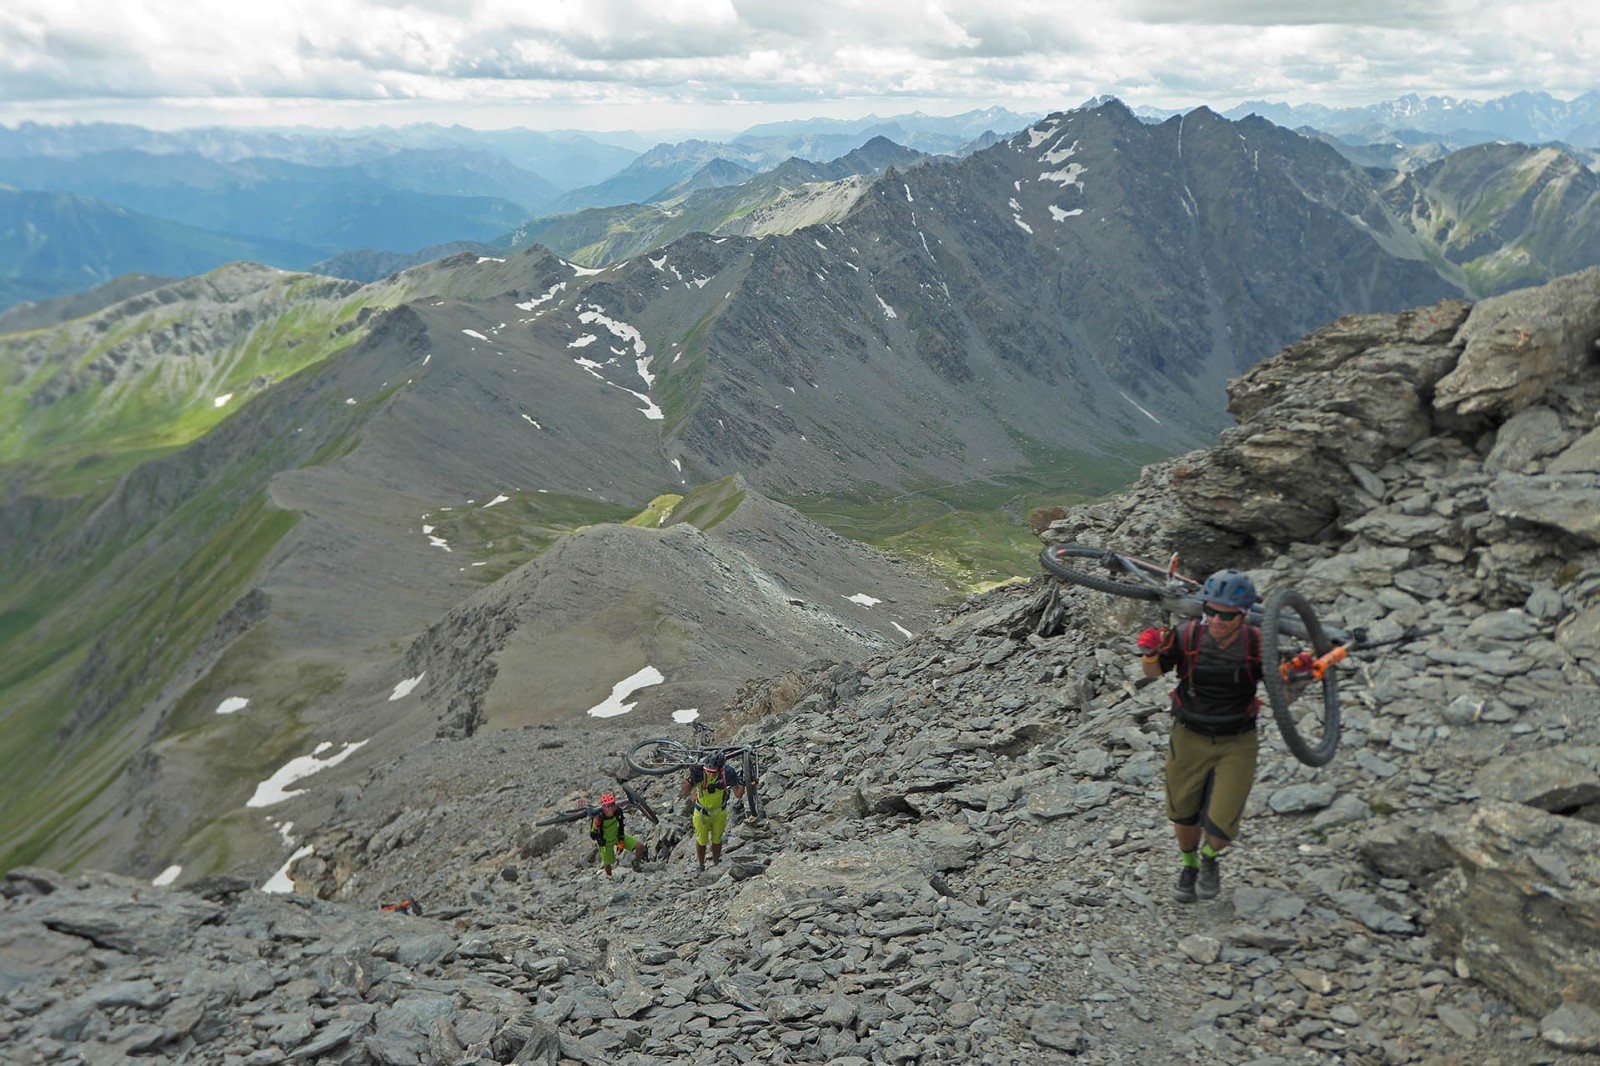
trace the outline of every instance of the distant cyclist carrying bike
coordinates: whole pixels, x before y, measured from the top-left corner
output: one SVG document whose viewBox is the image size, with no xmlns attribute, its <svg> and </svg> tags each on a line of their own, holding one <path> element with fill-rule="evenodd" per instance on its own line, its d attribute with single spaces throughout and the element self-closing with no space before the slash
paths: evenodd
<svg viewBox="0 0 1600 1066">
<path fill-rule="evenodd" d="M 1172 894 L 1180 903 L 1215 898 L 1220 892 L 1219 856 L 1237 836 L 1257 765 L 1259 742 L 1256 729 L 1261 702 L 1256 694 L 1261 675 L 1261 632 L 1245 618 L 1258 597 L 1254 581 L 1241 571 L 1226 569 L 1213 573 L 1201 589 L 1204 619 L 1191 620 L 1176 629 L 1146 628 L 1137 639 L 1144 676 L 1152 679 L 1174 670 L 1177 684 L 1172 693 L 1173 724 L 1165 763 L 1167 816 L 1172 822 L 1183 865 Z"/>
<path fill-rule="evenodd" d="M 613 867 L 620 852 L 625 850 L 633 852 L 633 868 L 637 870 L 644 859 L 644 845 L 640 840 L 626 832 L 624 813 L 614 793 L 606 792 L 600 798 L 599 811 L 591 817 L 590 836 L 596 843 L 598 851 L 606 876 L 613 877 Z"/>
<path fill-rule="evenodd" d="M 723 752 L 711 752 L 702 759 L 700 765 L 691 767 L 679 794 L 693 797 L 692 819 L 696 841 L 696 856 L 701 872 L 705 869 L 707 844 L 710 843 L 712 864 L 719 864 L 728 814 L 726 803 L 729 793 L 742 800 L 745 790 L 736 770 L 728 764 Z"/>
</svg>

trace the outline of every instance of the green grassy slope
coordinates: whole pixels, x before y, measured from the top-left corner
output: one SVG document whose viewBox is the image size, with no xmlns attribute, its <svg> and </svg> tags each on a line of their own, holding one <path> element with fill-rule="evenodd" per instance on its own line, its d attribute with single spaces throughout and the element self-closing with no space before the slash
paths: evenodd
<svg viewBox="0 0 1600 1066">
<path fill-rule="evenodd" d="M 248 611 L 250 592 L 297 519 L 266 501 L 266 482 L 279 469 L 330 460 L 350 447 L 363 412 L 332 408 L 284 420 L 263 408 L 305 403 L 311 373 L 361 338 L 351 324 L 380 292 L 357 296 L 317 278 L 283 275 L 250 301 L 212 302 L 194 282 L 184 283 L 190 299 L 151 300 L 145 309 L 93 317 L 51 330 L 0 338 L 0 474 L 14 536 L 0 540 L 0 565 L 10 577 L 0 588 L 0 855 L 5 864 L 30 861 L 63 844 L 58 835 L 111 780 L 137 747 L 137 713 L 183 670 L 231 611 Z M 141 365 L 143 343 L 165 333 L 165 352 Z M 170 336 L 202 329 L 210 342 L 185 348 Z M 217 326 L 223 318 L 238 325 L 231 334 Z"/>
<path fill-rule="evenodd" d="M 955 589 L 968 593 L 1005 580 L 1035 576 L 1040 542 L 1027 526 L 1034 508 L 1068 505 L 1093 499 L 1123 488 L 1136 478 L 1142 465 L 1165 456 L 1159 450 L 1131 444 L 1122 455 L 1038 454 L 1031 470 L 994 479 L 980 478 L 952 484 L 928 484 L 903 492 L 861 490 L 847 495 L 802 496 L 784 500 L 814 520 L 840 534 L 928 564 Z"/>
</svg>

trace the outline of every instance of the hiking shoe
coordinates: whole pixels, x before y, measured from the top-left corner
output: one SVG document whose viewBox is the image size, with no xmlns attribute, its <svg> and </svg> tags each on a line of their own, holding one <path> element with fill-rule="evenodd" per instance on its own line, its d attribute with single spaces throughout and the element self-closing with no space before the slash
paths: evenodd
<svg viewBox="0 0 1600 1066">
<path fill-rule="evenodd" d="M 1218 863 L 1216 858 L 1202 856 L 1197 879 L 1194 884 L 1195 893 L 1199 899 L 1212 899 L 1220 893 L 1220 872 Z"/>
<path fill-rule="evenodd" d="M 1196 883 L 1199 872 L 1198 867 L 1183 866 L 1173 890 L 1173 897 L 1176 901 L 1186 903 L 1195 901 L 1197 897 L 1196 888 Z"/>
</svg>

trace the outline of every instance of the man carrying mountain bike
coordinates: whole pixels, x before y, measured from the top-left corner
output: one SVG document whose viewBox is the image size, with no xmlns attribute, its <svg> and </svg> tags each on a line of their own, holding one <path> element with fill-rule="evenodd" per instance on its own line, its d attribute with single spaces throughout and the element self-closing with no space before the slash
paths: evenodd
<svg viewBox="0 0 1600 1066">
<path fill-rule="evenodd" d="M 626 831 L 623 811 L 614 793 L 606 792 L 600 798 L 599 810 L 591 819 L 590 836 L 596 843 L 598 851 L 606 876 L 613 877 L 613 867 L 620 852 L 626 850 L 633 852 L 635 870 L 644 860 L 644 844 Z"/>
<path fill-rule="evenodd" d="M 1255 691 L 1261 678 L 1261 631 L 1245 619 L 1258 594 L 1253 580 L 1241 571 L 1226 569 L 1212 574 L 1201 589 L 1203 619 L 1191 620 L 1176 629 L 1146 628 L 1137 639 L 1144 676 L 1153 679 L 1172 669 L 1178 682 L 1172 693 L 1173 725 L 1165 764 L 1167 817 L 1172 821 L 1183 864 L 1172 895 L 1181 903 L 1214 898 L 1220 891 L 1219 855 L 1236 838 L 1256 769 L 1259 743 L 1256 729 L 1260 704 Z"/>
<path fill-rule="evenodd" d="M 691 767 L 679 794 L 693 797 L 692 819 L 696 840 L 696 855 L 700 870 L 704 872 L 707 844 L 711 845 L 712 864 L 719 864 L 723 846 L 723 838 L 728 816 L 726 800 L 730 791 L 735 798 L 743 798 L 745 790 L 736 770 L 727 763 L 724 752 L 714 751 L 705 756 L 697 766 Z"/>
</svg>

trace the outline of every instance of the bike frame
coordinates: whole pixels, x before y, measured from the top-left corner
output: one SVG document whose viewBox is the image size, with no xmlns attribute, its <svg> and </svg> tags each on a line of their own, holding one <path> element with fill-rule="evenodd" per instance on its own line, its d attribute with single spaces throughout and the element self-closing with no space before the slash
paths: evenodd
<svg viewBox="0 0 1600 1066">
<path fill-rule="evenodd" d="M 1271 710 L 1290 751 L 1305 765 L 1323 766 L 1335 755 L 1339 738 L 1338 676 L 1333 667 L 1367 642 L 1364 629 L 1351 632 L 1323 625 L 1308 600 L 1290 585 L 1280 585 L 1245 610 L 1246 621 L 1260 630 L 1264 663 L 1262 681 Z M 1176 555 L 1164 566 L 1116 551 L 1084 545 L 1048 545 L 1039 556 L 1044 569 L 1067 583 L 1160 606 L 1171 625 L 1174 618 L 1192 619 L 1202 615 L 1205 603 L 1202 584 L 1178 573 Z M 1302 729 L 1302 717 L 1290 707 L 1314 684 L 1321 686 L 1320 730 Z M 1301 649 L 1282 643 L 1283 636 L 1302 643 Z"/>
<path fill-rule="evenodd" d="M 1134 578 L 1158 593 L 1157 602 L 1171 615 L 1185 619 L 1202 617 L 1204 601 L 1198 594 L 1200 583 L 1177 573 L 1178 557 L 1175 553 L 1166 568 L 1133 556 L 1107 550 L 1101 561 L 1106 568 Z M 1318 679 L 1322 678 L 1327 669 L 1347 656 L 1350 645 L 1358 642 L 1362 634 L 1324 625 L 1324 632 L 1338 647 L 1318 659 L 1313 671 Z M 1290 613 L 1280 615 L 1279 626 L 1283 631 L 1303 639 L 1308 636 L 1299 619 Z M 1246 621 L 1259 627 L 1264 619 L 1262 604 L 1256 603 L 1249 608 Z M 1154 573 L 1162 573 L 1163 581 L 1153 577 Z"/>
</svg>

